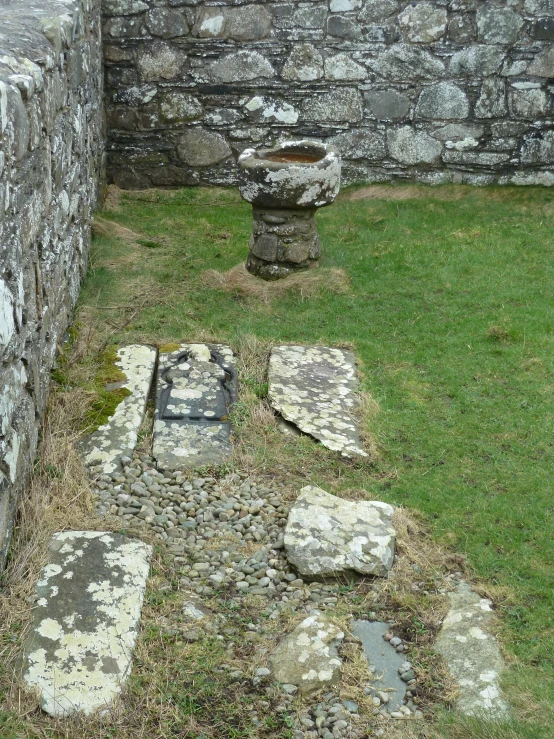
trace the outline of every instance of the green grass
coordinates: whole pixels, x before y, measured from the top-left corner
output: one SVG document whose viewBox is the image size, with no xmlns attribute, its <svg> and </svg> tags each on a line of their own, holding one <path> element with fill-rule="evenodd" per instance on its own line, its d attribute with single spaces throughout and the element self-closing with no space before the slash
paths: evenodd
<svg viewBox="0 0 554 739">
<path fill-rule="evenodd" d="M 321 266 L 343 268 L 352 281 L 347 293 L 325 291 L 306 300 L 293 292 L 268 304 L 206 287 L 202 273 L 206 269 L 228 270 L 246 257 L 251 220 L 250 209 L 233 191 L 191 190 L 122 194 L 121 208 L 102 215 L 139 233 L 135 246 L 107 236 L 97 237 L 80 304 L 94 312 L 98 306 L 128 302 L 133 297 L 126 284 L 157 290 L 161 300 L 147 302 L 128 320 L 113 328 L 113 341 L 181 341 L 209 335 L 235 346 L 248 334 L 273 342 L 352 344 L 360 361 L 364 387 L 379 405 L 371 430 L 381 451 L 374 469 L 345 464 L 329 478 L 325 464 L 303 471 L 315 483 L 337 489 L 357 486 L 392 504 L 413 507 L 423 513 L 436 536 L 467 557 L 475 575 L 497 590 L 502 620 L 501 637 L 511 664 L 505 685 L 522 721 L 517 737 L 547 736 L 554 719 L 553 547 L 554 399 L 554 211 L 548 189 L 458 189 L 459 199 L 448 198 L 448 187 L 437 194 L 431 189 L 418 199 L 349 201 L 346 196 L 316 216 L 325 253 Z"/>
</svg>

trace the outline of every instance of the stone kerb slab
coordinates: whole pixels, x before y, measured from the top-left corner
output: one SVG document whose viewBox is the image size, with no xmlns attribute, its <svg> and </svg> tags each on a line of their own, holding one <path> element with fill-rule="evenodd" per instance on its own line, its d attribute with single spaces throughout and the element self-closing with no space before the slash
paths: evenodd
<svg viewBox="0 0 554 739">
<path fill-rule="evenodd" d="M 302 489 L 298 498 L 291 509 L 285 530 L 284 541 L 287 558 L 302 577 L 320 579 L 355 572 L 365 575 L 375 575 L 386 576 L 394 561 L 395 530 L 392 525 L 393 507 L 387 504 L 375 501 L 349 502 L 336 497 L 317 487 L 307 486 Z"/>
<path fill-rule="evenodd" d="M 138 433 L 143 420 L 154 373 L 157 353 L 154 347 L 143 345 L 129 345 L 119 349 L 117 353 L 119 358 L 115 363 L 128 378 L 119 385 L 131 393 L 123 399 L 108 422 L 99 427 L 84 443 L 84 460 L 89 467 L 104 474 L 111 474 L 120 468 L 122 456 L 131 456 L 137 443 Z"/>
<path fill-rule="evenodd" d="M 230 347 L 222 345 L 192 344 L 183 344 L 176 351 L 160 354 L 157 382 L 157 395 L 154 428 L 153 454 L 159 469 L 172 470 L 222 464 L 232 454 L 230 410 L 237 394 L 238 386 L 237 375 L 233 365 L 234 355 Z"/>
<path fill-rule="evenodd" d="M 131 671 L 132 652 L 135 644 L 152 549 L 149 545 L 117 534 L 93 531 L 68 531 L 55 534 L 50 545 L 50 561 L 43 569 L 36 588 L 38 598 L 32 631 L 26 647 L 23 677 L 27 686 L 38 691 L 43 709 L 53 716 L 65 716 L 78 712 L 87 714 L 109 705 L 120 692 Z"/>
<path fill-rule="evenodd" d="M 355 417 L 359 404 L 357 379 L 354 355 L 350 351 L 321 346 L 290 346 L 277 346 L 272 350 L 269 363 L 268 396 L 271 406 L 286 420 L 293 423 L 303 432 L 312 436 L 329 449 L 339 452 L 346 457 L 368 457 L 367 453 L 361 448 L 358 428 Z"/>
<path fill-rule="evenodd" d="M 285 685 L 296 685 L 301 694 L 309 694 L 338 681 L 340 677 L 341 660 L 338 653 L 338 649 L 344 637 L 344 633 L 339 628 L 317 612 L 304 619 L 293 632 L 284 637 L 270 657 L 270 662 L 275 679 Z"/>
<path fill-rule="evenodd" d="M 435 648 L 447 662 L 450 671 L 459 684 L 460 694 L 457 703 L 458 710 L 464 714 L 500 719 L 509 717 L 509 707 L 502 696 L 499 685 L 499 677 L 505 665 L 496 639 L 493 632 L 494 618 L 490 600 L 483 598 L 472 590 L 469 584 L 462 581 L 454 592 L 449 593 L 451 606 L 435 644 Z"/>
</svg>

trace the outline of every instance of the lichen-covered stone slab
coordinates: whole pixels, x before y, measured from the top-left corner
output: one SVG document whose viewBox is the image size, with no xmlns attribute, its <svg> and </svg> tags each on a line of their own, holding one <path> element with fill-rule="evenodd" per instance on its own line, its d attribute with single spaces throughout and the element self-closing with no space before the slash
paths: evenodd
<svg viewBox="0 0 554 739">
<path fill-rule="evenodd" d="M 270 355 L 268 396 L 272 407 L 288 421 L 292 422 L 303 432 L 312 436 L 328 448 L 339 452 L 345 457 L 368 456 L 361 447 L 358 427 L 355 416 L 359 404 L 357 379 L 354 355 L 349 351 L 321 346 L 275 346 Z"/>
<path fill-rule="evenodd" d="M 309 694 L 338 681 L 340 677 L 341 660 L 337 651 L 345 635 L 340 629 L 318 613 L 314 613 L 302 621 L 295 629 L 282 640 L 269 658 L 274 678 L 280 683 L 296 685 L 300 693 Z"/>
<path fill-rule="evenodd" d="M 38 690 L 43 710 L 54 716 L 64 716 L 78 712 L 89 714 L 99 708 L 106 708 L 119 693 L 131 671 L 132 653 L 135 643 L 152 550 L 146 543 L 108 532 L 84 531 L 67 531 L 55 534 L 50 545 L 50 561 L 43 569 L 36 588 L 38 598 L 34 614 L 34 624 L 26 647 L 23 676 L 27 687 Z"/>
<path fill-rule="evenodd" d="M 376 501 L 347 501 L 336 497 L 315 486 L 307 486 L 302 489 L 298 498 L 291 508 L 285 529 L 284 544 L 288 560 L 297 570 L 302 577 L 323 578 L 355 572 L 366 575 L 386 576 L 393 563 L 396 532 L 392 524 L 393 507 L 388 504 Z"/>
<path fill-rule="evenodd" d="M 127 379 L 117 384 L 131 393 L 121 401 L 109 421 L 98 428 L 83 444 L 85 463 L 95 471 L 105 474 L 111 474 L 120 468 L 122 456 L 132 456 L 137 442 L 138 432 L 142 423 L 151 386 L 155 367 L 157 351 L 154 347 L 143 345 L 130 345 L 119 348 L 117 353 L 119 358 L 115 364 L 123 372 Z"/>
<path fill-rule="evenodd" d="M 505 665 L 496 639 L 493 632 L 494 617 L 490 600 L 483 598 L 472 590 L 468 583 L 462 581 L 453 592 L 449 593 L 451 605 L 434 647 L 447 662 L 450 671 L 459 684 L 460 694 L 457 704 L 458 711 L 468 715 L 479 715 L 490 718 L 506 718 L 509 714 L 509 707 L 501 694 L 499 686 L 499 677 Z"/>
<path fill-rule="evenodd" d="M 375 668 L 372 674 L 371 686 L 376 690 L 388 693 L 389 699 L 386 705 L 388 711 L 397 711 L 402 704 L 408 685 L 400 678 L 399 670 L 407 658 L 401 654 L 383 638 L 389 629 L 389 625 L 382 622 L 362 620 L 353 620 L 351 629 L 352 634 L 361 641 L 368 664 Z"/>
<path fill-rule="evenodd" d="M 193 344 L 183 344 L 175 352 L 160 354 L 157 382 L 157 394 L 154 427 L 153 454 L 159 469 L 175 470 L 223 464 L 232 453 L 230 411 L 237 394 L 237 375 L 233 364 L 234 356 L 230 347 L 221 345 Z"/>
</svg>

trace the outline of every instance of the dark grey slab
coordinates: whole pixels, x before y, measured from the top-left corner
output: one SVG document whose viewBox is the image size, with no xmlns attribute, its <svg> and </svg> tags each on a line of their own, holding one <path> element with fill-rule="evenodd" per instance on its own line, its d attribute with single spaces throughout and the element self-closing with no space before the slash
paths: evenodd
<svg viewBox="0 0 554 739">
<path fill-rule="evenodd" d="M 388 692 L 389 700 L 385 708 L 390 712 L 399 710 L 404 698 L 407 687 L 406 683 L 401 680 L 398 670 L 406 660 L 406 656 L 398 653 L 383 637 L 389 629 L 388 624 L 381 622 L 372 622 L 364 620 L 353 620 L 352 625 L 352 634 L 361 640 L 368 663 L 376 668 L 372 685 L 377 691 Z"/>
<path fill-rule="evenodd" d="M 230 411 L 237 394 L 237 374 L 233 365 L 234 355 L 230 348 L 222 345 L 192 344 L 183 344 L 175 352 L 160 354 L 157 382 L 157 392 L 154 428 L 153 454 L 159 469 L 173 470 L 223 464 L 232 454 Z"/>
</svg>

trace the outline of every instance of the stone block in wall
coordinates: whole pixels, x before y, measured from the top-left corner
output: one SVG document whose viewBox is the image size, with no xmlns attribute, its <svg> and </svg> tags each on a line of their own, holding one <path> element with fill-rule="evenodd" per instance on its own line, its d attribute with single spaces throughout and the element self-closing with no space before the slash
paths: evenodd
<svg viewBox="0 0 554 739">
<path fill-rule="evenodd" d="M 430 43 L 436 41 L 442 37 L 446 31 L 448 18 L 446 9 L 428 2 L 422 2 L 412 5 L 408 5 L 404 11 L 399 15 L 399 24 L 406 41 L 420 43 Z"/>
<path fill-rule="evenodd" d="M 408 96 L 394 90 L 374 90 L 364 94 L 364 102 L 370 114 L 379 120 L 393 120 L 403 118 L 408 115 L 411 105 L 411 101 Z"/>
<path fill-rule="evenodd" d="M 510 112 L 514 117 L 524 119 L 533 120 L 546 114 L 548 107 L 548 98 L 544 90 L 537 87 L 515 87 L 519 84 L 525 85 L 534 83 L 514 83 L 508 93 L 508 100 Z"/>
<path fill-rule="evenodd" d="M 231 155 L 231 150 L 224 137 L 217 133 L 201 128 L 192 128 L 187 131 L 180 137 L 177 149 L 178 156 L 184 164 L 192 167 L 196 166 L 200 167 L 204 167 L 217 164 L 226 159 Z"/>
<path fill-rule="evenodd" d="M 368 73 L 365 67 L 353 60 L 351 56 L 345 53 L 340 53 L 325 60 L 324 64 L 325 78 L 335 81 L 359 81 L 364 80 L 368 77 Z"/>
<path fill-rule="evenodd" d="M 371 23 L 384 20 L 394 15 L 399 9 L 400 5 L 397 0 L 366 0 L 362 7 L 358 16 L 358 20 L 362 23 Z"/>
<path fill-rule="evenodd" d="M 442 82 L 424 88 L 421 93 L 415 111 L 415 117 L 435 119 L 464 119 L 468 117 L 469 111 L 469 102 L 467 96 L 462 89 L 453 83 L 447 82 Z"/>
<path fill-rule="evenodd" d="M 384 78 L 395 81 L 410 80 L 416 79 L 427 80 L 435 79 L 443 76 L 445 71 L 444 63 L 428 51 L 415 46 L 410 46 L 406 44 L 398 44 L 384 51 L 375 59 L 368 59 L 368 64 L 373 71 Z"/>
<path fill-rule="evenodd" d="M 554 15 L 554 0 L 525 0 L 524 5 L 524 11 L 529 14 L 541 16 Z"/>
<path fill-rule="evenodd" d="M 546 40 L 550 41 L 554 40 L 554 18 L 545 18 L 536 22 L 531 26 L 530 35 L 534 40 Z"/>
<path fill-rule="evenodd" d="M 168 42 L 156 41 L 147 45 L 142 45 L 137 55 L 137 67 L 140 75 L 143 82 L 153 82 L 159 80 L 169 80 L 180 79 L 183 68 L 187 58 L 185 52 L 180 48 Z"/>
<path fill-rule="evenodd" d="M 554 78 L 554 46 L 547 46 L 541 53 L 536 56 L 527 68 L 527 74 L 541 77 L 550 78 Z"/>
<path fill-rule="evenodd" d="M 158 97 L 158 101 L 160 113 L 160 117 L 163 122 L 170 124 L 178 124 L 199 119 L 203 113 L 203 107 L 198 99 L 193 95 L 189 93 L 179 92 L 165 92 Z"/>
<path fill-rule="evenodd" d="M 102 0 L 102 12 L 104 16 L 118 16 L 138 14 L 149 9 L 149 4 L 141 0 Z"/>
<path fill-rule="evenodd" d="M 443 148 L 441 143 L 424 132 L 415 130 L 409 126 L 405 126 L 398 129 L 390 129 L 387 133 L 387 144 L 390 155 L 399 162 L 409 165 L 422 164 L 431 164 L 437 161 L 441 154 Z"/>
<path fill-rule="evenodd" d="M 324 69 L 323 58 L 319 51 L 311 44 L 303 44 L 294 46 L 285 63 L 281 72 L 281 77 L 286 80 L 297 82 L 304 82 L 317 80 L 323 77 L 324 73 Z"/>
<path fill-rule="evenodd" d="M 507 111 L 506 96 L 506 82 L 502 79 L 494 78 L 490 78 L 483 81 L 475 107 L 475 114 L 477 118 L 499 118 L 504 116 Z"/>
<path fill-rule="evenodd" d="M 531 135 L 524 138 L 521 154 L 521 162 L 527 164 L 541 164 L 554 162 L 554 131 L 546 131 L 541 136 Z"/>
<path fill-rule="evenodd" d="M 271 63 L 257 51 L 247 51 L 245 50 L 230 54 L 214 61 L 209 64 L 205 73 L 208 80 L 224 82 L 228 83 L 249 81 L 257 79 L 263 79 L 275 77 L 275 71 Z"/>
<path fill-rule="evenodd" d="M 360 122 L 363 117 L 362 95 L 355 88 L 339 88 L 333 91 L 316 96 L 314 95 L 305 100 L 301 110 L 303 120 L 319 122 L 334 122 L 353 123 Z"/>
<path fill-rule="evenodd" d="M 343 158 L 356 160 L 360 159 L 381 160 L 386 156 L 386 152 L 385 135 L 384 131 L 375 131 L 364 129 L 354 129 L 337 135 L 329 139 L 329 143 L 333 144 L 338 150 Z"/>
<path fill-rule="evenodd" d="M 362 36 L 362 32 L 358 23 L 352 18 L 348 16 L 338 15 L 332 15 L 328 18 L 327 25 L 327 32 L 330 36 L 355 41 L 361 40 Z"/>
<path fill-rule="evenodd" d="M 327 4 L 311 5 L 313 4 L 305 4 L 295 10 L 293 17 L 293 23 L 297 26 L 304 29 L 321 29 L 323 28 L 327 18 Z"/>
<path fill-rule="evenodd" d="M 164 8 L 153 8 L 145 15 L 145 25 L 151 35 L 168 39 L 187 35 L 189 29 L 184 15 L 178 11 Z"/>
<path fill-rule="evenodd" d="M 202 38 L 232 39 L 236 41 L 250 41 L 264 39 L 270 34 L 272 25 L 272 14 L 262 5 L 251 4 L 237 7 L 207 6 L 200 7 L 197 11 L 194 25 L 192 31 L 192 35 Z"/>
<path fill-rule="evenodd" d="M 485 4 L 477 10 L 477 19 L 478 37 L 480 41 L 492 44 L 514 44 L 517 40 L 524 23 L 523 19 L 513 9 L 489 4 Z"/>
<path fill-rule="evenodd" d="M 453 76 L 489 76 L 498 72 L 505 58 L 506 54 L 505 50 L 496 46 L 480 45 L 474 45 L 463 49 L 453 54 L 450 61 L 449 68 L 449 73 Z"/>
</svg>

